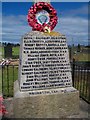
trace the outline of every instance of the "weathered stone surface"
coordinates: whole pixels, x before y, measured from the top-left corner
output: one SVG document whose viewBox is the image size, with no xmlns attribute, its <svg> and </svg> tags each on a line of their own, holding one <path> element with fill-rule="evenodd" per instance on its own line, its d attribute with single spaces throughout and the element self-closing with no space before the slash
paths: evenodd
<svg viewBox="0 0 90 120">
<path fill-rule="evenodd" d="M 40 90 L 55 88 L 58 88 L 71 87 L 72 85 L 71 69 L 70 64 L 69 57 L 68 48 L 65 35 L 62 35 L 59 33 L 58 32 L 56 36 L 52 34 L 45 34 L 37 31 L 33 31 L 23 36 L 21 43 L 20 56 L 19 73 L 19 77 L 18 79 L 20 83 L 20 90 L 24 91 Z M 56 34 L 55 32 L 54 34 Z"/>
<path fill-rule="evenodd" d="M 79 92 L 73 88 L 71 88 L 71 91 L 67 91 L 66 93 L 61 93 L 49 94 L 29 95 L 29 91 L 25 92 L 20 92 L 18 84 L 18 81 L 15 82 L 14 91 L 14 113 L 16 118 L 59 118 L 63 117 L 65 118 L 66 116 L 78 114 L 79 110 Z M 63 88 L 58 88 L 61 89 Z"/>
</svg>

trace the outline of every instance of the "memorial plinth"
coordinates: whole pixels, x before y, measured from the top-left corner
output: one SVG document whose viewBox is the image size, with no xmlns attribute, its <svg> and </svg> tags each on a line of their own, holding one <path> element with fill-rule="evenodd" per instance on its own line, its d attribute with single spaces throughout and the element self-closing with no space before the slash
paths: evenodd
<svg viewBox="0 0 90 120">
<path fill-rule="evenodd" d="M 61 35 L 60 33 L 55 33 L 51 32 L 50 34 L 36 31 L 31 32 L 24 35 L 21 42 L 20 55 L 19 74 L 18 81 L 15 82 L 14 87 L 14 99 L 15 97 L 14 106 L 15 117 L 22 118 L 56 118 L 65 117 L 70 115 L 77 114 L 79 110 L 79 92 L 74 88 L 72 86 L 71 68 L 70 66 L 68 49 L 65 35 Z"/>
</svg>

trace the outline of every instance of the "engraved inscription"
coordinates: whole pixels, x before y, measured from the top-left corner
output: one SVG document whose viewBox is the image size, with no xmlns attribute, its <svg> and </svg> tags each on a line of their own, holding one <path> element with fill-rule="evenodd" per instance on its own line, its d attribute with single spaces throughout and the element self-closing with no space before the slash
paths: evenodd
<svg viewBox="0 0 90 120">
<path fill-rule="evenodd" d="M 23 39 L 22 47 L 23 46 L 21 53 L 22 51 L 22 59 L 21 68 L 20 79 L 21 77 L 20 84 L 21 90 L 30 90 L 47 89 L 52 88 L 65 87 L 72 86 L 71 71 L 70 62 L 69 64 L 68 50 L 65 36 L 59 37 L 40 37 L 34 36 L 34 38 L 29 36 L 25 36 Z"/>
</svg>

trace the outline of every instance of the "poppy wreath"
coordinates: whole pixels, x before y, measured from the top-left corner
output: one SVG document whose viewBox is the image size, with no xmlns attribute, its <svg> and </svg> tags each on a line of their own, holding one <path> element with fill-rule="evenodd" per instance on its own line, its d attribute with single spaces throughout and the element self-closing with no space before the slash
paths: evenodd
<svg viewBox="0 0 90 120">
<path fill-rule="evenodd" d="M 36 3 L 29 9 L 27 18 L 28 20 L 29 25 L 34 29 L 32 30 L 41 31 L 39 32 L 44 32 L 44 28 L 47 27 L 52 31 L 56 25 L 57 23 L 58 18 L 57 17 L 57 12 L 56 11 L 49 3 L 45 2 L 40 2 Z M 48 12 L 49 14 L 49 18 L 50 18 L 48 23 L 46 24 L 47 23 L 39 24 L 37 21 L 36 16 L 37 12 L 42 11 L 40 10 L 44 10 Z"/>
</svg>

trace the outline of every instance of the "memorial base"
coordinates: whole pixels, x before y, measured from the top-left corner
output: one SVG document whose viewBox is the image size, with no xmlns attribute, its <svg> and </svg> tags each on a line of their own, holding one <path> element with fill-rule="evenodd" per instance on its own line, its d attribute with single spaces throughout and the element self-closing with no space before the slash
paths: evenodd
<svg viewBox="0 0 90 120">
<path fill-rule="evenodd" d="M 74 115 L 79 113 L 79 93 L 76 89 L 72 87 L 68 88 L 60 88 L 54 89 L 42 90 L 38 90 L 37 94 L 36 94 L 32 91 L 33 94 L 31 95 L 30 91 L 24 92 L 20 92 L 18 82 L 17 80 L 14 84 L 14 110 L 15 118 L 65 118 L 70 115 Z"/>
</svg>

